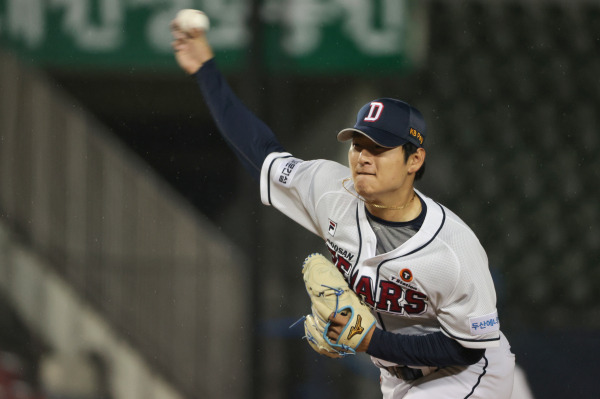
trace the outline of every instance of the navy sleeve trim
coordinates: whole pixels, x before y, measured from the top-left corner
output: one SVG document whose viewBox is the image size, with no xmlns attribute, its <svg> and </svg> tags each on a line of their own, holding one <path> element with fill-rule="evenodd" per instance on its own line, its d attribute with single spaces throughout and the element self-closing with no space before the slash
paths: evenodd
<svg viewBox="0 0 600 399">
<path fill-rule="evenodd" d="M 234 93 L 219 70 L 213 58 L 205 63 L 194 75 L 202 93 L 203 97 L 222 136 L 244 166 L 257 182 L 259 181 L 261 168 L 266 157 L 271 153 L 285 151 L 269 127 L 249 110 Z"/>
<path fill-rule="evenodd" d="M 422 335 L 411 335 L 397 334 L 376 328 L 370 342 L 367 353 L 380 359 L 408 366 L 423 366 L 438 367 L 471 365 L 478 362 L 485 355 L 485 349 L 479 349 L 467 348 L 440 332 Z"/>
</svg>

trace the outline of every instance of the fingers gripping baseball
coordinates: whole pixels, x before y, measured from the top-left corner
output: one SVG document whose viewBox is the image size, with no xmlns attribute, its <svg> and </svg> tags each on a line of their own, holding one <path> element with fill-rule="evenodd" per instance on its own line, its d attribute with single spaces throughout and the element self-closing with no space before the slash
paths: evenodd
<svg viewBox="0 0 600 399">
<path fill-rule="evenodd" d="M 199 11 L 186 9 L 180 11 L 172 21 L 170 27 L 173 38 L 172 47 L 175 53 L 176 60 L 181 68 L 189 74 L 193 74 L 207 61 L 214 57 L 213 51 L 206 37 L 206 32 L 209 28 L 208 17 L 203 13 Z"/>
<path fill-rule="evenodd" d="M 348 286 L 342 275 L 333 264 L 320 254 L 313 254 L 305 260 L 303 268 L 304 280 L 312 305 L 312 314 L 307 316 L 305 322 L 305 328 L 306 338 L 313 349 L 319 353 L 332 357 L 341 357 L 365 349 L 361 345 L 367 336 L 371 335 L 375 322 L 374 317 L 369 309 Z"/>
</svg>

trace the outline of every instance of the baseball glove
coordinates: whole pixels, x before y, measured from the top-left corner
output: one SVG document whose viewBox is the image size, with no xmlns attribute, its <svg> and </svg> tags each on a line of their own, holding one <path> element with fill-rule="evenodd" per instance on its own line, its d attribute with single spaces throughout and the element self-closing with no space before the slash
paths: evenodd
<svg viewBox="0 0 600 399">
<path fill-rule="evenodd" d="M 330 357 L 337 358 L 356 353 L 357 348 L 375 323 L 375 319 L 370 310 L 349 287 L 345 280 L 334 264 L 320 254 L 311 254 L 305 260 L 303 266 L 303 277 L 307 291 L 311 301 L 312 314 L 306 316 L 304 323 L 306 338 L 311 346 L 316 352 Z M 328 329 L 331 323 L 328 319 L 333 314 L 351 315 L 336 342 L 332 342 L 327 335 Z"/>
</svg>

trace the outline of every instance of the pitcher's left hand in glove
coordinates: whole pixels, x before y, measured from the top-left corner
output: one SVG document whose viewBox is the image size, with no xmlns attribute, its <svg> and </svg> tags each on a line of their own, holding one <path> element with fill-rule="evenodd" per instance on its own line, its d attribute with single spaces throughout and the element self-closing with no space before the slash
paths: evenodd
<svg viewBox="0 0 600 399">
<path fill-rule="evenodd" d="M 336 358 L 355 353 L 364 339 L 375 325 L 375 319 L 370 310 L 349 287 L 342 275 L 335 266 L 321 254 L 311 254 L 303 263 L 303 276 L 306 288 L 312 303 L 312 314 L 306 316 L 304 323 L 306 337 L 310 345 L 316 352 L 331 357 Z M 339 320 L 339 315 L 347 317 L 348 321 L 342 328 L 337 338 L 332 340 L 328 335 L 329 330 L 332 325 L 332 319 Z"/>
</svg>

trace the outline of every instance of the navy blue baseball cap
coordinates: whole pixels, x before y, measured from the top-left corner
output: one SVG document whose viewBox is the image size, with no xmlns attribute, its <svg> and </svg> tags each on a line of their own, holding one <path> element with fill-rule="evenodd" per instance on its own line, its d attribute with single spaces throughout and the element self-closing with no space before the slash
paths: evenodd
<svg viewBox="0 0 600 399">
<path fill-rule="evenodd" d="M 390 148 L 397 147 L 409 142 L 419 147 L 423 147 L 426 129 L 426 125 L 423 116 L 417 109 L 402 101 L 390 98 L 381 98 L 372 101 L 364 105 L 358 112 L 356 122 L 353 128 L 347 128 L 340 131 L 337 136 L 338 141 L 343 142 L 351 139 L 355 133 L 363 134 L 381 146 Z"/>
</svg>

